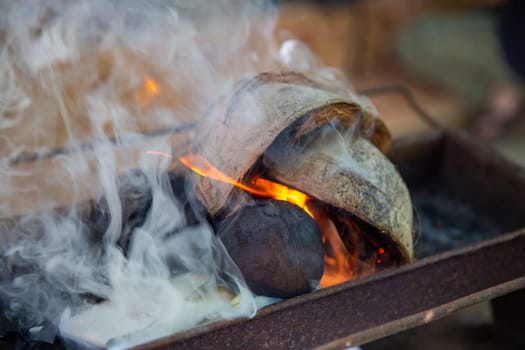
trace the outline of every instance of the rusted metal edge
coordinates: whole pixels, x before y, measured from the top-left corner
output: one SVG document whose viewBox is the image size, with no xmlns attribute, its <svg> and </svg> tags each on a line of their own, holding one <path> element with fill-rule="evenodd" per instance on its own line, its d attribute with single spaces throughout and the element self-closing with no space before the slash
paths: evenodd
<svg viewBox="0 0 525 350">
<path fill-rule="evenodd" d="M 428 311 L 433 310 L 436 317 L 465 306 L 522 288 L 525 274 L 525 229 L 517 232 L 505 234 L 468 247 L 450 251 L 424 259 L 403 267 L 285 301 L 261 310 L 252 320 L 234 320 L 193 329 L 140 346 L 138 349 L 186 349 L 191 348 L 208 349 L 223 348 L 310 348 L 325 345 L 335 348 L 342 347 L 349 341 L 354 345 L 425 323 Z"/>
<path fill-rule="evenodd" d="M 318 350 L 342 349 L 370 342 L 414 327 L 423 325 L 447 316 L 461 309 L 486 300 L 490 300 L 509 293 L 512 291 L 525 288 L 525 277 L 521 277 L 481 291 L 440 306 L 400 319 L 384 324 L 378 327 L 355 333 L 350 336 L 338 339 L 334 341 L 316 348 Z"/>
</svg>

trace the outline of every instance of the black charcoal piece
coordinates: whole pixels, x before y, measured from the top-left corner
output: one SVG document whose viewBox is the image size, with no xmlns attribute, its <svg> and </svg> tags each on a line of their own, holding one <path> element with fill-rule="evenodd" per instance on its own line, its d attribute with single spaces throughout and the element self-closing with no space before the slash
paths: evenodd
<svg viewBox="0 0 525 350">
<path fill-rule="evenodd" d="M 124 251 L 127 251 L 131 233 L 136 228 L 141 226 L 145 221 L 151 205 L 152 199 L 152 191 L 145 174 L 139 170 L 132 170 L 119 175 L 116 179 L 117 192 L 120 200 L 122 209 L 121 213 L 122 231 L 119 239 L 117 243 Z M 81 215 L 82 219 L 91 235 L 95 241 L 100 241 L 110 222 L 110 211 L 106 197 L 104 195 L 90 207 L 84 208 L 85 213 Z"/>
<path fill-rule="evenodd" d="M 232 258 L 241 271 L 248 285 L 255 294 L 267 296 L 285 298 L 296 296 L 310 291 L 316 287 L 323 274 L 324 262 L 324 256 L 321 232 L 314 220 L 307 215 L 304 211 L 296 206 L 286 202 L 267 199 L 257 199 L 251 204 L 243 207 L 222 222 L 219 226 L 218 234 Z"/>
<path fill-rule="evenodd" d="M 193 186 L 188 177 L 187 173 L 169 172 L 168 175 L 171 187 L 174 195 L 178 202 L 179 202 L 183 205 L 187 226 L 193 226 L 198 225 L 206 221 L 207 213 L 204 207 L 197 198 L 193 190 Z"/>
</svg>

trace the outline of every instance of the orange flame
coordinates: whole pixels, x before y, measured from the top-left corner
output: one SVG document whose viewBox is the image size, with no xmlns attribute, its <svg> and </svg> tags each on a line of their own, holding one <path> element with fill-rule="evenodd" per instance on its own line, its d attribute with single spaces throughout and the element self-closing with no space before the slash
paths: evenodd
<svg viewBox="0 0 525 350">
<path fill-rule="evenodd" d="M 325 254 L 324 260 L 325 262 L 324 272 L 320 282 L 320 287 L 329 287 L 352 279 L 352 268 L 350 264 L 350 255 L 340 237 L 336 227 L 332 221 L 324 211 L 317 208 L 312 204 L 311 198 L 307 195 L 299 191 L 278 183 L 256 176 L 251 179 L 250 184 L 244 184 L 233 179 L 220 171 L 202 156 L 195 154 L 189 154 L 179 159 L 185 166 L 201 176 L 230 184 L 256 196 L 276 199 L 289 202 L 301 208 L 316 221 L 323 233 L 323 242 L 329 248 L 330 254 Z M 169 154 L 157 151 L 148 151 L 145 153 L 172 158 Z"/>
<path fill-rule="evenodd" d="M 326 239 L 325 244 L 329 248 L 324 257 L 324 271 L 319 286 L 323 288 L 339 284 L 349 280 L 352 278 L 352 267 L 350 264 L 350 255 L 343 242 L 332 220 L 325 213 L 320 213 L 316 215 L 316 221 L 323 233 L 323 235 Z"/>
<path fill-rule="evenodd" d="M 299 191 L 286 186 L 257 176 L 253 177 L 249 185 L 241 183 L 229 177 L 221 172 L 216 168 L 207 160 L 203 157 L 196 154 L 191 154 L 180 158 L 180 161 L 191 170 L 202 176 L 227 183 L 242 189 L 247 192 L 257 196 L 271 198 L 291 203 L 303 209 L 309 215 L 313 218 L 313 214 L 308 207 L 308 203 L 310 199 L 307 195 Z"/>
<path fill-rule="evenodd" d="M 145 81 L 144 85 L 144 89 L 150 94 L 153 95 L 159 92 L 159 88 L 157 84 L 153 79 L 149 78 Z"/>
<path fill-rule="evenodd" d="M 136 95 L 139 102 L 143 107 L 146 107 L 150 102 L 153 97 L 159 93 L 160 89 L 158 83 L 153 79 L 149 77 L 145 79 Z"/>
</svg>

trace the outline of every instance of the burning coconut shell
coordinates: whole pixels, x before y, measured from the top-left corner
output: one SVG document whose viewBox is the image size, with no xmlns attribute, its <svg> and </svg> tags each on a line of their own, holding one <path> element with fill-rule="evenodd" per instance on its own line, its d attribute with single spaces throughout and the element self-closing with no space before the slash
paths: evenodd
<svg viewBox="0 0 525 350">
<path fill-rule="evenodd" d="M 339 129 L 336 125 L 326 124 L 307 135 L 297 136 L 294 132 L 296 128 L 289 128 L 279 135 L 275 141 L 263 155 L 263 162 L 267 175 L 280 182 L 301 190 L 335 207 L 344 209 L 371 225 L 393 240 L 399 247 L 404 261 L 409 261 L 412 257 L 412 207 L 408 189 L 392 164 L 367 138 L 356 136 L 354 132 Z"/>
<path fill-rule="evenodd" d="M 264 73 L 240 83 L 232 93 L 221 98 L 211 109 L 208 118 L 201 126 L 197 134 L 196 152 L 234 180 L 243 183 L 249 183 L 255 173 L 262 172 L 274 180 L 303 192 L 318 201 L 347 212 L 376 230 L 375 234 L 389 243 L 384 246 L 394 250 L 391 255 L 399 257 L 398 263 L 408 262 L 413 258 L 412 206 L 408 190 L 395 168 L 385 156 L 390 147 L 391 136 L 385 125 L 378 117 L 375 108 L 365 99 L 350 92 L 340 93 L 308 79 L 299 73 Z M 223 215 L 227 202 L 231 200 L 234 186 L 195 174 L 195 187 L 197 195 L 212 216 Z"/>
</svg>

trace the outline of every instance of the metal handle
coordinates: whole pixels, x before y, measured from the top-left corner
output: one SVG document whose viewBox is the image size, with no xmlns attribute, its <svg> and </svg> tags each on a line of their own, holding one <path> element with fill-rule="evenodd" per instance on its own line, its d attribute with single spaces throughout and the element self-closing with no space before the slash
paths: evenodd
<svg viewBox="0 0 525 350">
<path fill-rule="evenodd" d="M 364 95 L 369 96 L 385 94 L 398 93 L 404 96 L 406 100 L 412 109 L 417 113 L 418 117 L 430 126 L 436 129 L 444 129 L 444 127 L 437 122 L 435 118 L 430 115 L 417 101 L 412 91 L 406 84 L 400 83 L 392 83 L 358 91 L 358 93 Z"/>
</svg>

